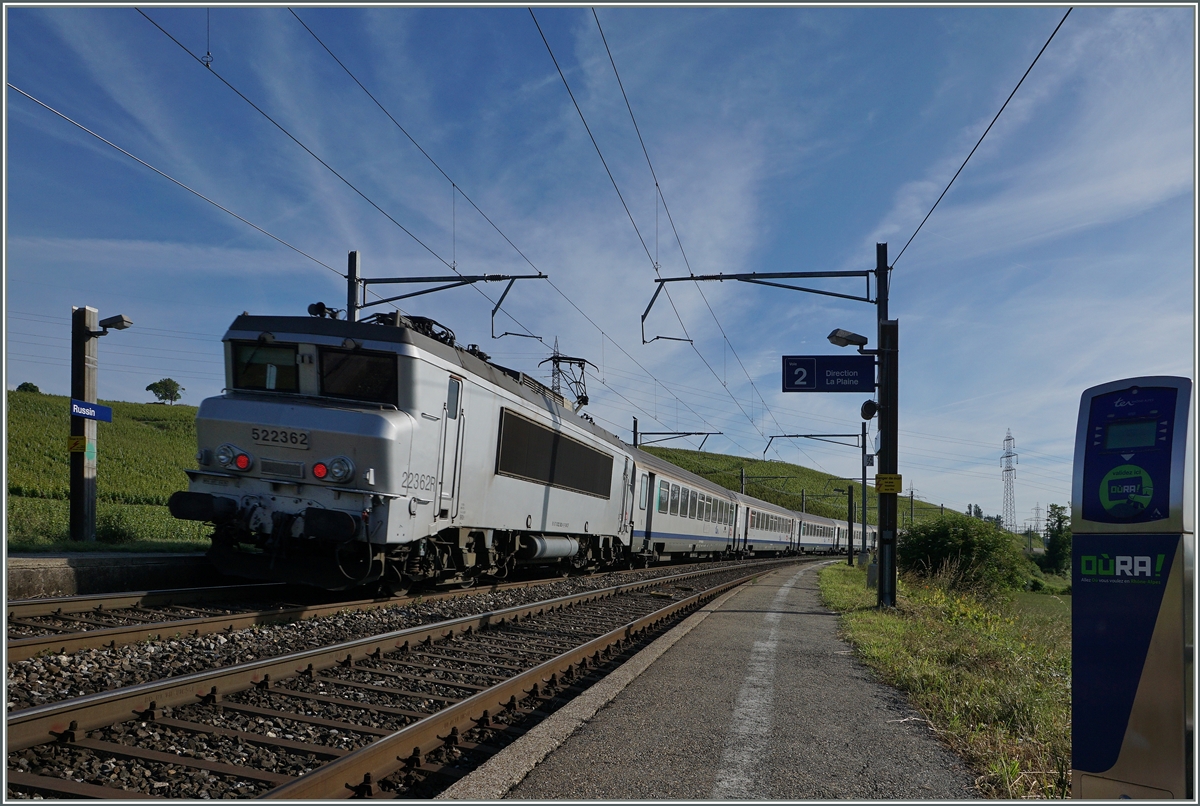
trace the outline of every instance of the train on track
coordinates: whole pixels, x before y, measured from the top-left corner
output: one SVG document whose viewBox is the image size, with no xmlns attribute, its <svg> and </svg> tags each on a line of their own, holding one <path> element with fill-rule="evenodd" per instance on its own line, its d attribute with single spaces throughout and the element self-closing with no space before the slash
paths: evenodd
<svg viewBox="0 0 1200 806">
<path fill-rule="evenodd" d="M 352 321 L 328 317 L 319 302 L 304 316 L 238 316 L 223 338 L 226 378 L 224 394 L 202 401 L 197 414 L 197 469 L 188 471 L 189 489 L 173 494 L 168 505 L 173 517 L 213 524 L 211 558 L 221 571 L 241 577 L 304 583 L 334 590 L 375 584 L 393 593 L 421 583 L 470 585 L 477 580 L 503 578 L 521 565 L 550 566 L 562 572 L 612 569 L 670 561 L 846 551 L 847 522 L 795 512 L 724 488 L 632 446 L 577 414 L 564 398 L 530 376 L 493 363 L 476 345 L 460 347 L 449 329 L 432 320 L 394 312 Z M 855 524 L 855 545 L 862 545 L 862 526 Z"/>
</svg>

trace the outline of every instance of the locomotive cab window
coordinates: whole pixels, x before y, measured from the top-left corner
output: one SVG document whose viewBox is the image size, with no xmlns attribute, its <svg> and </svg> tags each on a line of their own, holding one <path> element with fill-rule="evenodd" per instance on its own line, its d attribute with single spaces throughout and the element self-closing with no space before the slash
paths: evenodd
<svg viewBox="0 0 1200 806">
<path fill-rule="evenodd" d="M 294 345 L 267 344 L 262 342 L 234 343 L 233 352 L 233 388 L 238 389 L 265 391 L 299 392 L 297 360 L 298 346 Z"/>
<path fill-rule="evenodd" d="M 397 358 L 395 354 L 360 350 L 346 350 L 321 347 L 319 351 L 320 379 L 320 392 L 323 396 L 398 405 L 398 387 Z"/>
</svg>

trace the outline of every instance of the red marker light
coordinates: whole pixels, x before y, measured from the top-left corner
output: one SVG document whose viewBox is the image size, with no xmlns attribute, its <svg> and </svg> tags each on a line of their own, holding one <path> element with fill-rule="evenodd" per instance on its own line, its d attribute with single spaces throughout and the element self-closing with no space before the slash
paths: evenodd
<svg viewBox="0 0 1200 806">
<path fill-rule="evenodd" d="M 326 464 L 319 462 L 313 465 L 312 471 L 315 478 L 320 479 L 325 479 L 329 472 Z"/>
<path fill-rule="evenodd" d="M 245 454 L 238 454 L 235 460 L 235 466 L 240 470 L 246 470 L 250 467 L 251 461 L 249 456 Z"/>
</svg>

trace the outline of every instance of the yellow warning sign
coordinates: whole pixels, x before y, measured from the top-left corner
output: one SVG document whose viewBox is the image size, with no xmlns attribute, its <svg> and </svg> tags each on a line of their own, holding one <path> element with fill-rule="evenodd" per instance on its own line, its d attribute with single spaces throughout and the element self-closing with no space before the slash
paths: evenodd
<svg viewBox="0 0 1200 806">
<path fill-rule="evenodd" d="M 902 478 L 902 474 L 881 474 L 877 473 L 875 476 L 875 488 L 877 493 L 888 494 L 898 494 L 903 492 Z"/>
<path fill-rule="evenodd" d="M 87 440 L 86 436 L 68 436 L 68 451 L 71 453 L 84 453 L 86 450 L 86 446 Z"/>
</svg>

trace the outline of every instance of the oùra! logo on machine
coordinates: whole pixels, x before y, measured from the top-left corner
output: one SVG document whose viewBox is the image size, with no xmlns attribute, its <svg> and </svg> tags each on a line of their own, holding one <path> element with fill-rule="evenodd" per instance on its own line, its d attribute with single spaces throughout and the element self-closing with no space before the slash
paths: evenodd
<svg viewBox="0 0 1200 806">
<path fill-rule="evenodd" d="M 1105 510 L 1110 516 L 1120 518 L 1132 518 L 1142 513 L 1149 504 L 1153 496 L 1153 481 L 1148 472 L 1136 465 L 1124 464 L 1111 469 L 1103 478 L 1100 485 L 1100 501 Z"/>
<path fill-rule="evenodd" d="M 1080 576 L 1097 577 L 1112 577 L 1149 578 L 1160 577 L 1165 555 L 1159 554 L 1155 556 L 1118 555 L 1111 557 L 1105 553 L 1097 555 L 1084 555 L 1080 557 Z"/>
</svg>

